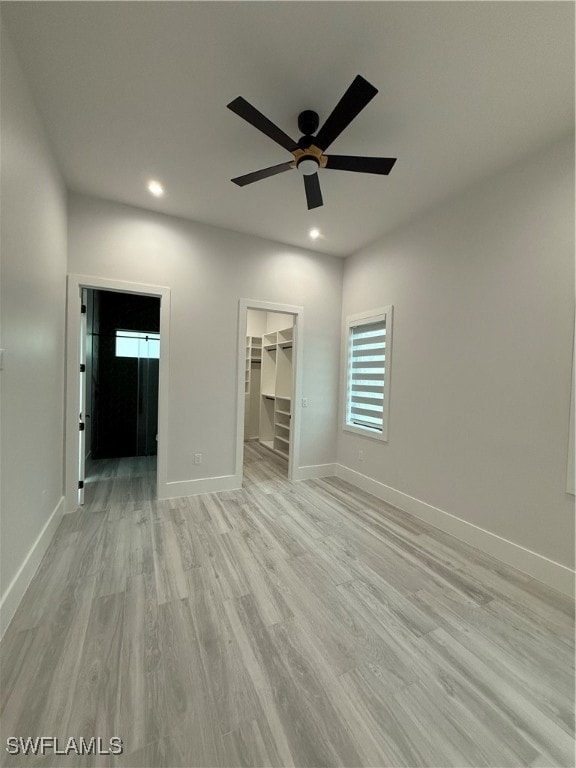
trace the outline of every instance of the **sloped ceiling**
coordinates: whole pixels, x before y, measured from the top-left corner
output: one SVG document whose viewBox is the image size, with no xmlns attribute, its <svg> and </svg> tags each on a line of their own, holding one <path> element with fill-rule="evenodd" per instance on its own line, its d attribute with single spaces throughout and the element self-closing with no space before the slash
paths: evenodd
<svg viewBox="0 0 576 768">
<path fill-rule="evenodd" d="M 544 2 L 2 2 L 2 16 L 18 52 L 69 188 L 78 191 L 337 255 L 347 255 L 467 185 L 574 129 L 574 4 Z M 285 131 L 298 138 L 297 116 L 304 108 L 318 111 L 322 123 L 358 72 L 380 89 L 376 97 L 330 148 L 333 153 L 398 157 L 398 162 L 389 177 L 325 170 L 320 172 L 325 207 L 308 212 L 301 178 L 295 170 L 241 189 L 230 182 L 231 177 L 289 160 L 291 155 L 225 108 L 238 94 L 245 97 Z M 145 189 L 148 178 L 158 178 L 166 187 L 165 198 L 153 199 Z M 310 227 L 319 227 L 323 236 L 312 245 L 307 235 Z"/>
</svg>

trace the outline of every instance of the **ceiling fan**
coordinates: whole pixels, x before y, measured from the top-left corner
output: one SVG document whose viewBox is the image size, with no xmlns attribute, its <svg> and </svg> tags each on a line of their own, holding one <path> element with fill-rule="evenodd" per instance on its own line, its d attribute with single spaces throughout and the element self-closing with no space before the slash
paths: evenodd
<svg viewBox="0 0 576 768">
<path fill-rule="evenodd" d="M 311 110 L 305 110 L 298 116 L 298 128 L 303 134 L 297 143 L 242 97 L 238 97 L 226 106 L 291 153 L 295 159 L 232 179 L 232 183 L 243 186 L 292 169 L 297 168 L 303 176 L 308 210 L 323 206 L 323 201 L 317 171 L 321 168 L 388 175 L 397 159 L 334 155 L 325 155 L 324 152 L 371 100 L 378 93 L 377 89 L 358 74 L 318 132 L 319 115 Z"/>
</svg>

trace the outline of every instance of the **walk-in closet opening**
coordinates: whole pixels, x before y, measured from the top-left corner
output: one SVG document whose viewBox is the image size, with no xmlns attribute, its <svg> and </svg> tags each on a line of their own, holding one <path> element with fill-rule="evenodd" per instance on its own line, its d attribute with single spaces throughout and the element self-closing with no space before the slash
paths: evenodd
<svg viewBox="0 0 576 768">
<path fill-rule="evenodd" d="M 288 468 L 293 442 L 292 426 L 294 397 L 294 376 L 295 314 L 248 308 L 246 319 L 244 421 L 245 463 L 251 458 L 269 458 L 284 476 L 288 476 Z"/>
<path fill-rule="evenodd" d="M 153 498 L 156 494 L 160 336 L 160 301 L 158 297 L 103 290 L 83 289 L 85 324 L 84 417 L 81 453 L 84 463 L 84 501 L 92 502 L 96 496 L 122 495 L 128 498 L 144 497 Z"/>
</svg>

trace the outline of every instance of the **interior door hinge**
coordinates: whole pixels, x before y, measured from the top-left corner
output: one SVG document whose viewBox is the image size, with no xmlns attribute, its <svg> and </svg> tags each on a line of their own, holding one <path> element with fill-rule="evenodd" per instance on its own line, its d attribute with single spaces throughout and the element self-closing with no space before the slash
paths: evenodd
<svg viewBox="0 0 576 768">
<path fill-rule="evenodd" d="M 85 304 L 82 304 L 81 307 L 81 314 L 86 314 L 87 312 L 87 308 Z"/>
<path fill-rule="evenodd" d="M 85 423 L 83 422 L 79 422 L 79 431 L 84 431 L 85 429 Z"/>
<path fill-rule="evenodd" d="M 86 371 L 86 365 L 83 363 L 81 363 L 80 366 L 80 372 L 83 373 Z"/>
<path fill-rule="evenodd" d="M 84 487 L 84 482 L 85 481 L 81 480 L 79 481 L 78 482 L 78 489 L 83 489 Z"/>
</svg>

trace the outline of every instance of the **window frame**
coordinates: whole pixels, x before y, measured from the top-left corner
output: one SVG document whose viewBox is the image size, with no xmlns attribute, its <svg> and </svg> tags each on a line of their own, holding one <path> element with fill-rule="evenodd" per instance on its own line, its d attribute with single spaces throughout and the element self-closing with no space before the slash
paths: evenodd
<svg viewBox="0 0 576 768">
<path fill-rule="evenodd" d="M 393 318 L 393 305 L 379 308 L 347 316 L 345 321 L 343 345 L 344 353 L 344 364 L 343 368 L 344 380 L 343 412 L 342 425 L 343 430 L 375 440 L 388 443 L 389 427 L 390 392 L 392 360 Z M 350 340 L 352 328 L 384 321 L 386 332 L 385 373 L 382 412 L 382 432 L 364 426 L 348 423 L 350 383 Z"/>
</svg>

